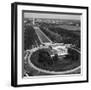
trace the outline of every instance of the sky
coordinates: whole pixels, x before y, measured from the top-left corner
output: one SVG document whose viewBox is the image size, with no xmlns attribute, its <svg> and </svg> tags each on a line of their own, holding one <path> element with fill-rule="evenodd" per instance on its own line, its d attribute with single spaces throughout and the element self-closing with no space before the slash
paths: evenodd
<svg viewBox="0 0 91 90">
<path fill-rule="evenodd" d="M 51 13 L 53 14 L 43 13 L 37 13 L 25 12 L 24 14 L 24 18 L 43 18 L 56 19 L 67 19 L 71 20 L 69 19 L 76 20 L 80 20 L 81 15 L 77 15 L 67 14 L 57 14 L 53 13 L 55 14 Z"/>
</svg>

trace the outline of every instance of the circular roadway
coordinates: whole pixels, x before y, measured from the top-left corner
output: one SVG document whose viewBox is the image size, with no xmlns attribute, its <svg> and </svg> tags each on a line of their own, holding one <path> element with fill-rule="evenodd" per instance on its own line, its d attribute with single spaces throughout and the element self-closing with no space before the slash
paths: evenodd
<svg viewBox="0 0 91 90">
<path fill-rule="evenodd" d="M 52 60 L 51 62 L 53 63 L 48 65 L 48 64 L 45 63 L 47 62 L 40 63 L 38 60 L 39 60 L 39 54 L 40 50 L 44 51 L 43 50 L 47 51 L 48 47 L 42 47 L 40 48 L 35 48 L 30 50 L 30 55 L 28 57 L 28 64 L 35 70 L 41 73 L 50 74 L 60 74 L 71 73 L 77 71 L 79 68 L 80 70 L 80 51 L 76 49 L 72 48 L 69 49 L 73 52 L 70 53 L 74 53 L 74 56 L 72 56 L 73 54 L 69 57 L 70 56 L 64 57 L 59 56 L 57 61 Z M 75 55 L 76 57 L 74 60 Z M 46 57 L 45 60 L 46 61 Z"/>
</svg>

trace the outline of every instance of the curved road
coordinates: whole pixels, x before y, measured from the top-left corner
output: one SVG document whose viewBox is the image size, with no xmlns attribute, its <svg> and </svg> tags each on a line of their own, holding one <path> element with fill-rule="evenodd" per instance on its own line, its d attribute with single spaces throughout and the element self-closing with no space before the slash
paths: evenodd
<svg viewBox="0 0 91 90">
<path fill-rule="evenodd" d="M 35 48 L 30 50 L 29 49 L 30 55 L 28 57 L 28 63 L 30 66 L 30 67 L 39 72 L 45 73 L 48 74 L 62 74 L 71 73 L 81 68 L 80 67 L 79 65 L 77 68 L 71 70 L 58 72 L 45 70 L 38 67 L 33 64 L 30 59 L 32 54 L 40 48 Z M 73 48 L 72 49 L 76 50 L 79 54 L 81 53 L 77 50 Z M 42 50 L 42 47 L 41 48 Z M 44 48 L 44 47 L 43 46 L 43 48 Z M 45 48 L 46 48 L 46 47 L 45 46 Z"/>
</svg>

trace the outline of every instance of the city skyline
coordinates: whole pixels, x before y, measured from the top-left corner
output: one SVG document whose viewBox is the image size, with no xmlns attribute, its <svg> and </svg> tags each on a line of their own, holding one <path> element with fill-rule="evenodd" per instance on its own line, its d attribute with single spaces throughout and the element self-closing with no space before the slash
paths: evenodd
<svg viewBox="0 0 91 90">
<path fill-rule="evenodd" d="M 27 12 L 25 13 L 24 14 L 24 18 L 40 18 L 53 19 L 65 19 L 66 21 L 66 19 L 70 20 L 74 19 L 75 20 L 80 20 L 81 19 L 81 15 L 73 15 L 69 14 L 71 15 L 67 14 L 56 14 L 42 13 L 31 13 Z"/>
</svg>

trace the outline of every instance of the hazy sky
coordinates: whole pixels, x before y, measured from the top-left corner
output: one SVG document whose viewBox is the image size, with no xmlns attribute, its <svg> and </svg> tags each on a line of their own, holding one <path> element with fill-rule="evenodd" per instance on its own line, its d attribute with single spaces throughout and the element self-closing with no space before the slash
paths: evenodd
<svg viewBox="0 0 91 90">
<path fill-rule="evenodd" d="M 52 19 L 50 18 L 57 19 L 69 19 L 80 20 L 81 15 L 80 17 L 80 15 L 76 15 L 66 14 L 54 14 L 40 13 L 31 13 L 29 12 L 27 13 L 28 12 L 24 13 L 24 18 L 48 18 Z"/>
</svg>

